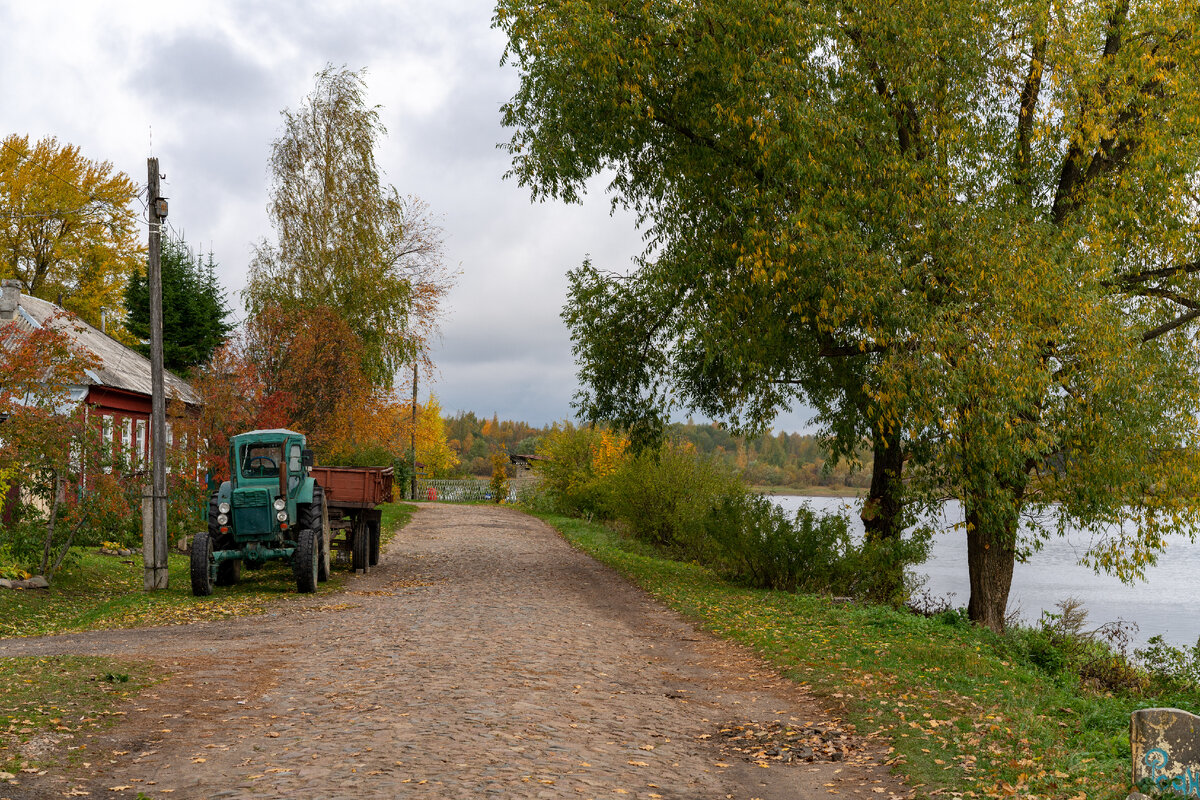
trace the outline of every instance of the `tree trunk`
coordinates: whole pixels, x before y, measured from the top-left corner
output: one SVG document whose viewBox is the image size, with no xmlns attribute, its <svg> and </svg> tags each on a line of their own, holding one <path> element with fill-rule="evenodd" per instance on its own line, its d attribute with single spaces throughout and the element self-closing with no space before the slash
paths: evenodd
<svg viewBox="0 0 1200 800">
<path fill-rule="evenodd" d="M 49 565 L 53 547 L 53 539 L 57 518 L 59 503 L 59 497 L 60 481 L 57 471 L 52 471 L 52 495 L 51 506 L 46 525 L 46 531 L 42 558 L 39 569 L 39 573 L 44 575 Z"/>
<path fill-rule="evenodd" d="M 42 573 L 47 581 L 51 581 L 53 577 L 57 572 L 69 551 L 75 537 L 77 533 L 85 522 L 85 518 L 81 514 L 80 518 L 71 529 L 66 541 L 62 545 L 58 555 L 51 567 L 47 570 L 43 569 Z"/>
<path fill-rule="evenodd" d="M 887 433 L 875 433 L 873 439 L 874 456 L 871 486 L 861 514 L 868 542 L 899 538 L 903 530 L 902 512 L 903 508 L 903 487 L 902 482 L 903 456 L 901 436 L 899 430 Z"/>
<path fill-rule="evenodd" d="M 966 517 L 969 580 L 971 592 L 968 607 L 968 616 L 973 622 L 987 627 L 998 633 L 1003 632 L 1005 616 L 1015 563 L 1017 518 L 1014 514 L 1000 525 L 984 523 L 976 510 L 968 510 Z"/>
<path fill-rule="evenodd" d="M 861 514 L 865 529 L 865 542 L 898 541 L 903 534 L 903 491 L 902 478 L 903 458 L 901 435 L 898 429 L 889 433 L 875 433 L 873 444 L 874 457 L 871 486 Z M 904 564 L 897 561 L 879 563 L 881 573 L 878 577 L 879 587 L 886 597 L 901 597 L 904 584 Z"/>
</svg>

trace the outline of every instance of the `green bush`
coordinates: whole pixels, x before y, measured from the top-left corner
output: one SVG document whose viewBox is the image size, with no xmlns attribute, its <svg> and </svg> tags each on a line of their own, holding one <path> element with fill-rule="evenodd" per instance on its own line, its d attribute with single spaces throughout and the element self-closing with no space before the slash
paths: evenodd
<svg viewBox="0 0 1200 800">
<path fill-rule="evenodd" d="M 875 602 L 898 604 L 907 599 L 906 587 L 890 578 L 926 558 L 928 536 L 922 533 L 903 539 L 855 543 L 849 532 L 847 520 L 843 516 L 819 514 L 803 507 L 791 517 L 764 496 L 744 495 L 727 499 L 714 509 L 706 521 L 707 536 L 718 548 L 718 567 L 728 578 L 760 588 L 838 594 Z"/>
<path fill-rule="evenodd" d="M 595 427 L 576 428 L 568 424 L 563 428 L 556 427 L 543 439 L 537 452 L 549 459 L 537 464 L 542 497 L 538 504 L 546 510 L 569 516 L 608 519 L 612 518 L 611 501 L 612 491 L 610 479 L 626 458 L 627 440 L 603 428 Z"/>
<path fill-rule="evenodd" d="M 1155 635 L 1148 640 L 1146 648 L 1135 650 L 1135 655 L 1152 678 L 1181 690 L 1200 690 L 1200 640 L 1190 648 L 1178 648 L 1166 643 L 1161 635 Z"/>
<path fill-rule="evenodd" d="M 800 509 L 792 519 L 766 497 L 748 495 L 724 500 L 706 519 L 707 534 L 717 546 L 720 554 L 720 569 L 727 577 L 756 587 L 792 591 L 830 588 L 830 578 L 841 570 L 839 566 L 852 546 L 845 519 L 834 516 L 820 516 L 807 509 Z"/>
<path fill-rule="evenodd" d="M 45 518 L 39 515 L 35 509 L 27 505 L 22 505 L 19 516 L 12 524 L 0 527 L 0 560 L 5 566 L 33 573 L 36 572 L 43 552 L 45 531 Z"/>
<path fill-rule="evenodd" d="M 716 508 L 725 503 L 737 502 L 746 495 L 745 486 L 733 471 L 715 459 L 698 455 L 688 447 L 667 443 L 661 449 L 626 459 L 606 482 L 605 502 L 610 515 L 632 536 L 680 557 L 703 561 L 710 557 L 712 548 L 707 536 L 706 522 Z"/>
</svg>

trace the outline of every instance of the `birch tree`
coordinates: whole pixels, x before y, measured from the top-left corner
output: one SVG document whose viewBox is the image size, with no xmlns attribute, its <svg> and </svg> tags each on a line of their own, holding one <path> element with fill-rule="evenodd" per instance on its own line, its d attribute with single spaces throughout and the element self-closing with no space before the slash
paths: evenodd
<svg viewBox="0 0 1200 800">
<path fill-rule="evenodd" d="M 438 306 L 452 279 L 442 265 L 442 232 L 425 204 L 415 197 L 401 195 L 394 186 L 384 183 L 375 152 L 385 132 L 377 107 L 367 105 L 364 72 L 329 66 L 317 74 L 314 89 L 296 110 L 283 110 L 283 133 L 273 144 L 270 165 L 272 185 L 269 209 L 277 240 L 257 246 L 244 296 L 252 314 L 274 303 L 295 312 L 318 306 L 330 306 L 341 315 L 363 343 L 364 367 L 374 382 L 388 386 L 400 365 L 425 357 L 428 338 L 436 327 Z"/>
</svg>

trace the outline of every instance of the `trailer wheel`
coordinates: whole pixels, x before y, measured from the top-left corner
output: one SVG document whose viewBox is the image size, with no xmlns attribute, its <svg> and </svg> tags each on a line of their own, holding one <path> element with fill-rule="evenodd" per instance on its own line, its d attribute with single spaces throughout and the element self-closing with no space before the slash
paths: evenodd
<svg viewBox="0 0 1200 800">
<path fill-rule="evenodd" d="M 320 551 L 318 561 L 318 582 L 327 582 L 331 576 L 332 562 L 330 550 L 330 544 L 327 540 L 325 535 L 319 535 L 318 547 Z"/>
<path fill-rule="evenodd" d="M 380 522 L 377 520 L 372 520 L 367 523 L 369 534 L 369 566 L 377 566 L 380 559 Z"/>
<path fill-rule="evenodd" d="M 316 591 L 318 581 L 317 576 L 319 557 L 319 547 L 317 543 L 316 532 L 307 528 L 299 531 L 297 545 L 293 558 L 293 568 L 297 583 L 297 588 L 300 593 L 311 593 Z"/>
<path fill-rule="evenodd" d="M 190 575 L 193 594 L 197 596 L 207 596 L 212 594 L 213 588 L 212 576 L 210 567 L 213 553 L 212 542 L 207 531 L 200 531 L 195 534 L 193 538 L 190 560 Z"/>
<path fill-rule="evenodd" d="M 352 530 L 352 566 L 355 572 L 365 572 L 369 565 L 370 547 L 368 526 L 365 520 L 360 519 L 355 524 Z"/>
</svg>

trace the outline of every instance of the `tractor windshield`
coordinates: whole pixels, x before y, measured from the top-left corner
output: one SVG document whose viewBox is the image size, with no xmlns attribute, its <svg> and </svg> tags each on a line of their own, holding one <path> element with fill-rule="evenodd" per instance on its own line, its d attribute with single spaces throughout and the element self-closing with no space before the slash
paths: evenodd
<svg viewBox="0 0 1200 800">
<path fill-rule="evenodd" d="M 280 444 L 255 443 L 242 445 L 240 454 L 241 476 L 247 478 L 256 478 L 277 477 L 282 459 L 282 449 Z"/>
</svg>

